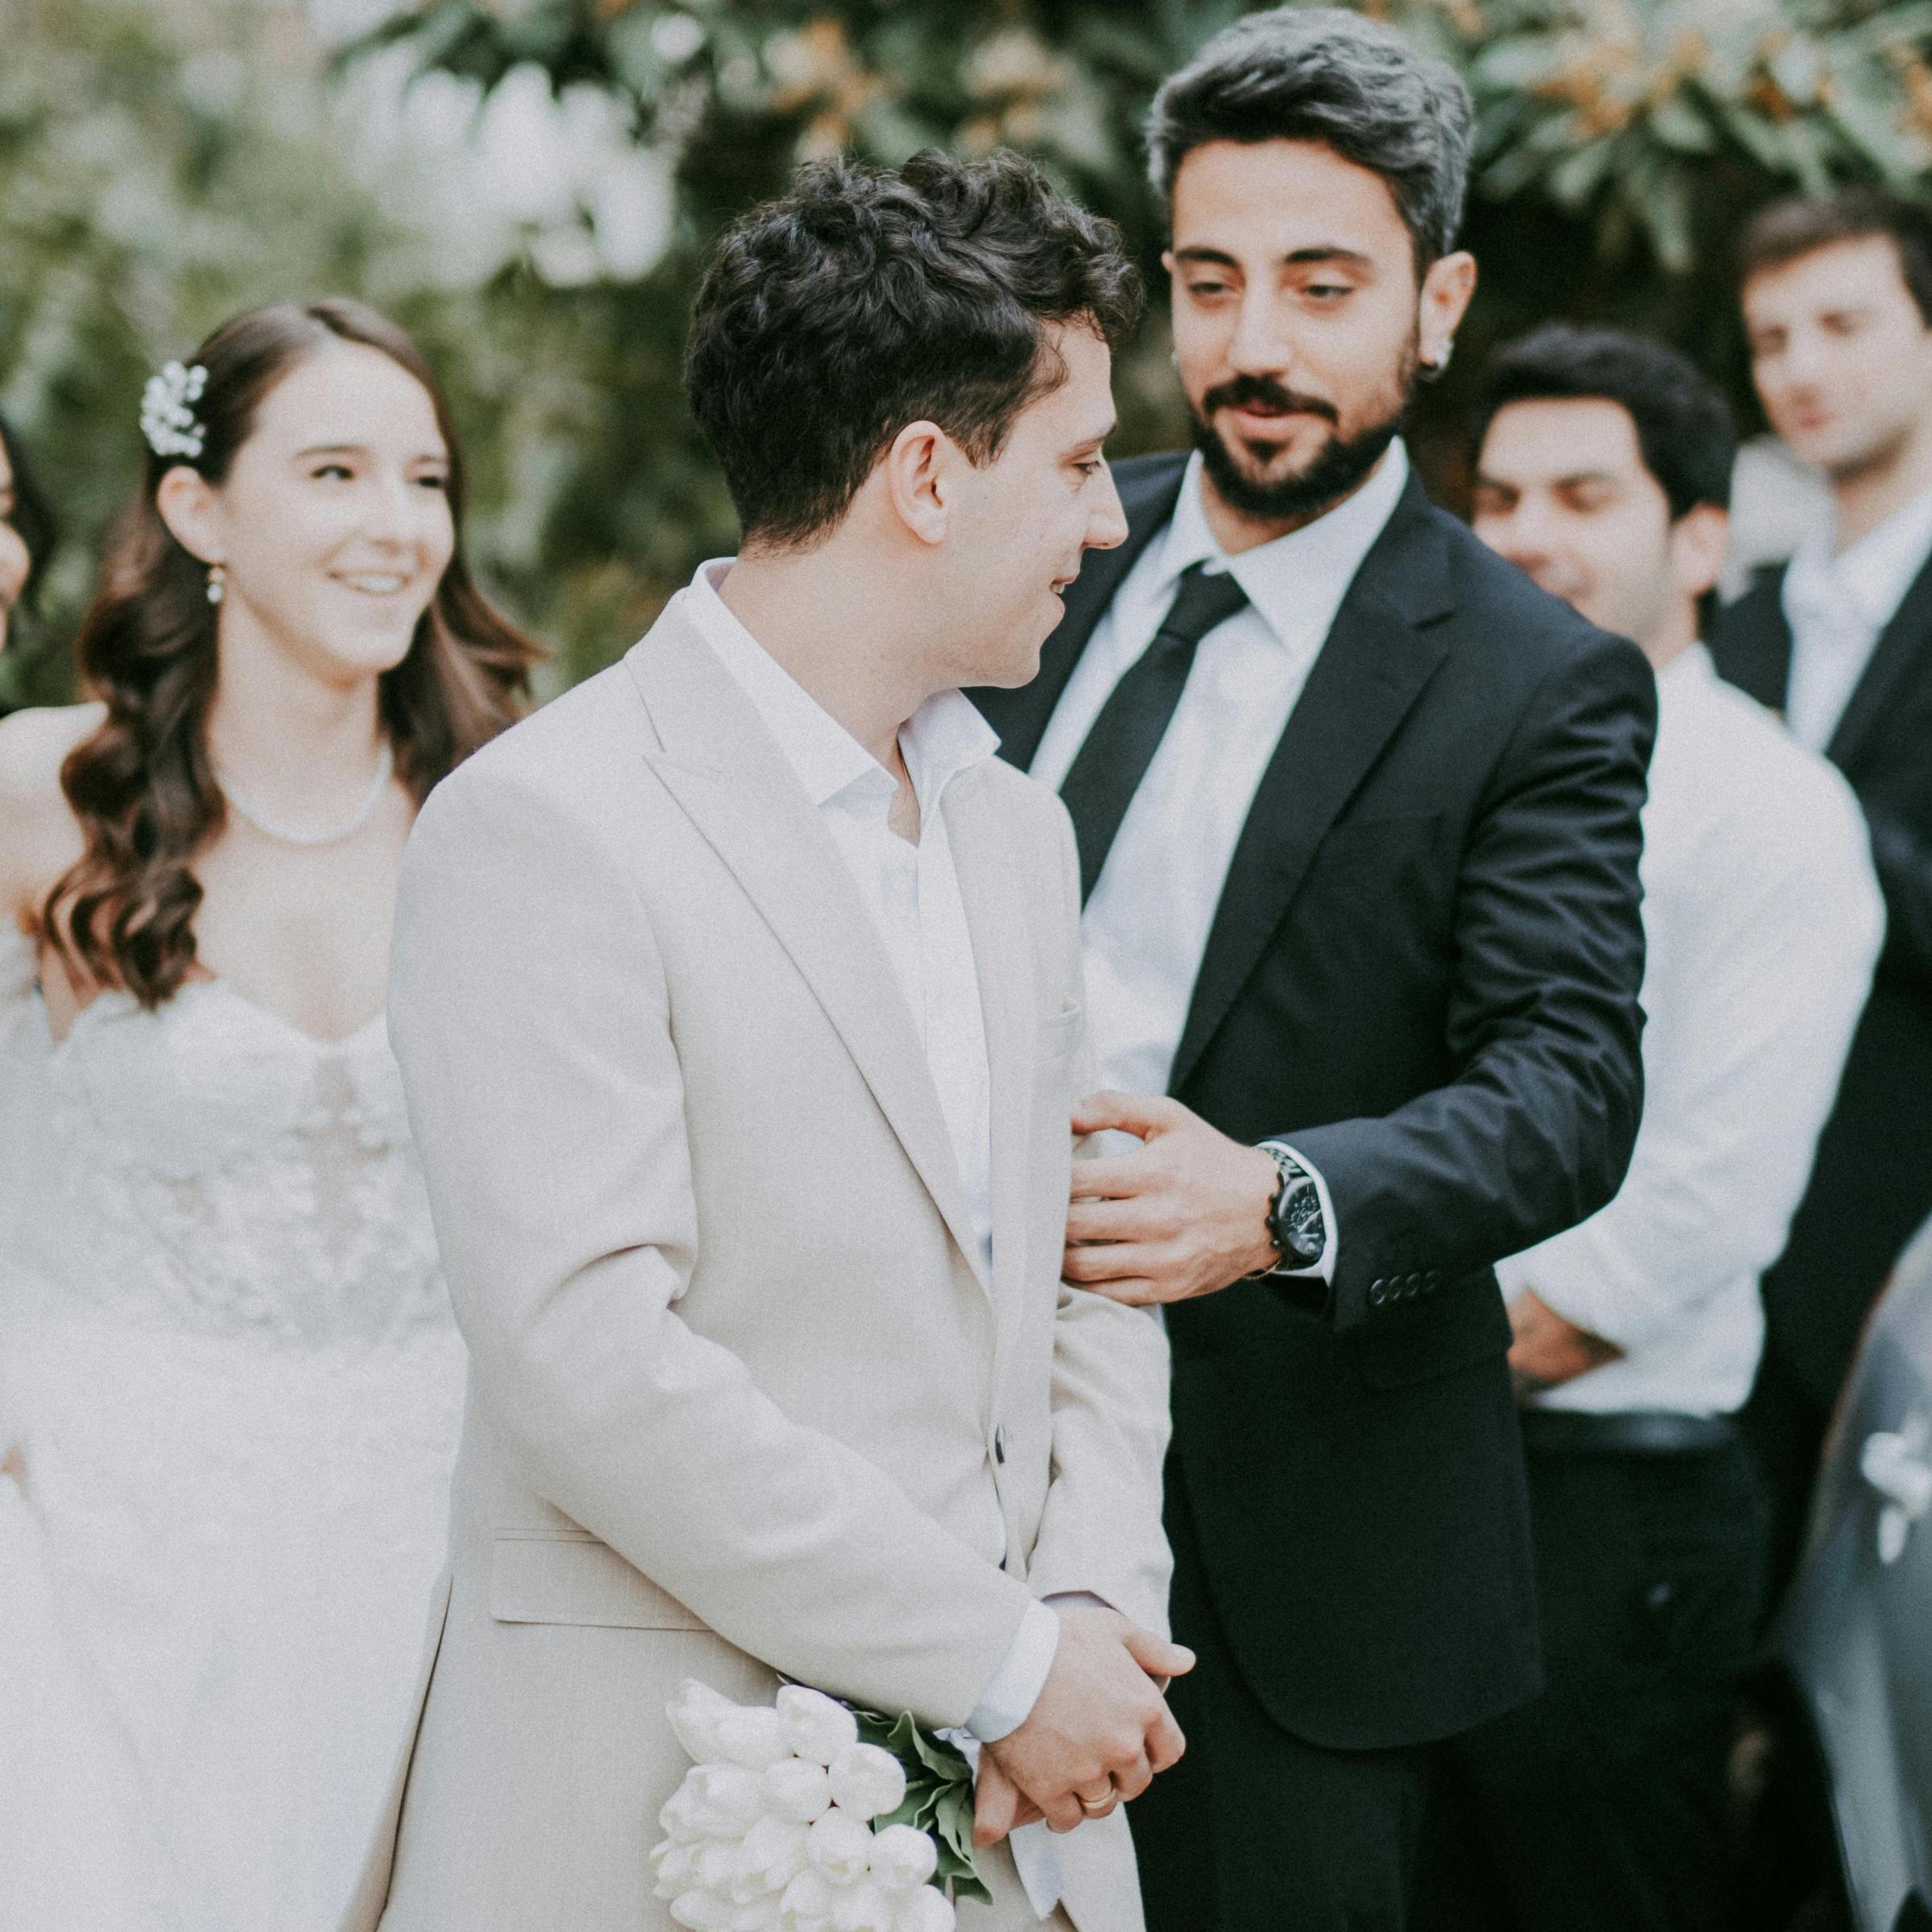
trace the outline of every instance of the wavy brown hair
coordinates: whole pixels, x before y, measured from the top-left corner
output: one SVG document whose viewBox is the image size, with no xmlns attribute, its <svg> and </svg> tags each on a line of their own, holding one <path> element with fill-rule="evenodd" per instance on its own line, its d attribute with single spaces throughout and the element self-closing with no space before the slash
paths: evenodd
<svg viewBox="0 0 1932 1932">
<path fill-rule="evenodd" d="M 86 687 L 107 706 L 103 724 L 66 758 L 60 782 L 86 840 L 84 855 L 47 894 L 40 924 L 69 971 L 97 985 L 124 989 L 151 1009 L 176 993 L 196 963 L 192 922 L 203 896 L 192 862 L 225 824 L 226 803 L 213 769 L 205 732 L 217 682 L 217 611 L 207 597 L 207 569 L 174 539 L 155 506 L 162 477 L 184 463 L 218 486 L 250 433 L 262 401 L 297 365 L 337 341 L 381 351 L 423 386 L 451 459 L 448 489 L 456 547 L 404 658 L 380 678 L 379 708 L 400 777 L 419 802 L 459 761 L 516 719 L 542 648 L 492 609 L 473 584 L 462 550 L 463 471 L 447 402 L 420 350 L 394 323 L 357 301 L 332 299 L 250 310 L 222 325 L 189 358 L 208 373 L 196 410 L 204 441 L 196 457 L 149 456 L 143 488 L 109 535 L 97 592 L 76 645 Z"/>
</svg>

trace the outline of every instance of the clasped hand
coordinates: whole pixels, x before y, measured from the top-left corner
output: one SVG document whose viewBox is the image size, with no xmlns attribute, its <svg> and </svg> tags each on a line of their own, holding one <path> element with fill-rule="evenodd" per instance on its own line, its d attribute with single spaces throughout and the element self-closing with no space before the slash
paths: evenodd
<svg viewBox="0 0 1932 1932">
<path fill-rule="evenodd" d="M 997 1843 L 1017 1826 L 1044 1818 L 1052 1829 L 1064 1832 L 1137 1795 L 1181 1757 L 1185 1742 L 1156 1682 L 1187 1673 L 1194 1666 L 1193 1653 L 1141 1628 L 1111 1609 L 1080 1606 L 1061 1609 L 1061 1637 L 1046 1684 L 1025 1723 L 984 1748 L 977 1781 L 975 1839 L 982 1847 Z"/>
<path fill-rule="evenodd" d="M 1108 1092 L 1090 1096 L 1075 1108 L 1071 1129 L 1081 1136 L 1110 1129 L 1135 1134 L 1143 1143 L 1138 1150 L 1075 1162 L 1063 1269 L 1064 1279 L 1133 1306 L 1169 1303 L 1212 1293 L 1277 1261 L 1266 1215 L 1279 1181 L 1275 1162 L 1265 1150 L 1232 1140 L 1177 1101 Z"/>
</svg>

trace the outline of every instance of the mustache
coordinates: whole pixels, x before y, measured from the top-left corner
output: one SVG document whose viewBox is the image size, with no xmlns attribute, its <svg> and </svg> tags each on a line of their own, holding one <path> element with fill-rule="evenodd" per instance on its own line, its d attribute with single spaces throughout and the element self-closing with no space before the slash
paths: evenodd
<svg viewBox="0 0 1932 1932">
<path fill-rule="evenodd" d="M 1280 411 L 1315 416 L 1339 425 L 1339 413 L 1334 405 L 1322 398 L 1293 391 L 1274 378 L 1246 374 L 1209 389 L 1202 398 L 1203 415 L 1211 417 L 1221 409 L 1258 405 Z"/>
</svg>

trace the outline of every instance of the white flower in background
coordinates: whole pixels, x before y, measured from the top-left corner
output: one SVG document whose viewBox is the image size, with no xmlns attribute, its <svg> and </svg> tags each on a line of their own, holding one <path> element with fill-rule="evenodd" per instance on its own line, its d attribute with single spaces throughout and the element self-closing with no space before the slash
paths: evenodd
<svg viewBox="0 0 1932 1932">
<path fill-rule="evenodd" d="M 832 1802 L 829 1777 L 825 1767 L 797 1757 L 770 1768 L 762 1776 L 768 1806 L 779 1816 L 808 1825 L 824 1815 Z"/>
<path fill-rule="evenodd" d="M 857 1743 L 859 1727 L 852 1711 L 824 1694 L 802 1686 L 786 1685 L 778 1692 L 775 1708 L 791 1748 L 799 1757 L 824 1766 L 830 1766 L 844 1748 Z"/>
<path fill-rule="evenodd" d="M 888 1826 L 875 1834 L 868 1860 L 871 1873 L 888 1892 L 898 1893 L 929 1885 L 937 1868 L 937 1848 L 929 1835 L 906 1824 Z"/>
<path fill-rule="evenodd" d="M 809 1828 L 809 1856 L 811 1861 L 836 1886 L 852 1883 L 867 1873 L 873 1836 L 865 1823 L 835 1806 Z"/>
<path fill-rule="evenodd" d="M 758 1820 L 747 1832 L 733 1854 L 729 1890 L 735 1901 L 744 1904 L 762 1897 L 782 1893 L 792 1879 L 805 1868 L 807 1862 L 808 1827 L 802 1823 L 768 1815 Z"/>
<path fill-rule="evenodd" d="M 829 1768 L 829 1781 L 832 1799 L 840 1808 L 867 1822 L 895 1810 L 906 1798 L 906 1776 L 897 1757 L 878 1746 L 855 1742 L 841 1750 Z"/>
<path fill-rule="evenodd" d="M 835 1893 L 831 1916 L 832 1932 L 895 1932 L 897 1914 L 894 1902 L 877 1881 L 867 1877 Z"/>
</svg>

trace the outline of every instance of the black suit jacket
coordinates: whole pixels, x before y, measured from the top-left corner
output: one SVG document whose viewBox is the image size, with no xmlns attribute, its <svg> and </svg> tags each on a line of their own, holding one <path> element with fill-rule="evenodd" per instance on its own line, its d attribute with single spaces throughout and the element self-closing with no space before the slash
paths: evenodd
<svg viewBox="0 0 1932 1932">
<path fill-rule="evenodd" d="M 1835 1107 L 1822 1134 L 1810 1185 L 1794 1218 L 1786 1252 L 1764 1280 L 1770 1344 L 1816 1403 L 1835 1402 L 1868 1307 L 1905 1242 L 1932 1209 L 1932 565 L 1927 565 L 1886 627 L 1826 749 L 1855 790 L 1865 811 L 1888 915 L 1888 935 L 1867 1007 L 1854 1035 Z M 1793 642 L 1782 609 L 1783 568 L 1760 572 L 1749 590 L 1721 615 L 1711 645 L 1719 672 L 1761 702 L 1781 712 L 1786 702 Z"/>
<path fill-rule="evenodd" d="M 1340 1228 L 1335 1284 L 1246 1283 L 1171 1310 L 1176 1480 L 1184 1482 L 1212 1600 L 1249 1684 L 1280 1724 L 1316 1744 L 1360 1748 L 1420 1743 L 1457 1732 L 1534 1693 L 1538 1666 L 1520 1443 L 1505 1360 L 1509 1328 L 1491 1264 L 1587 1216 L 1621 1183 L 1641 1113 L 1639 815 L 1656 713 L 1653 675 L 1634 646 L 1595 630 L 1435 508 L 1413 479 L 1349 590 L 1260 785 L 1234 857 L 1197 980 L 1170 1091 L 1239 1140 L 1286 1135 L 1325 1176 Z M 1015 763 L 1028 765 L 1079 654 L 1133 560 L 1170 519 L 1184 466 L 1167 456 L 1117 466 L 1131 535 L 1121 549 L 1090 553 L 1031 686 L 977 696 Z"/>
</svg>

